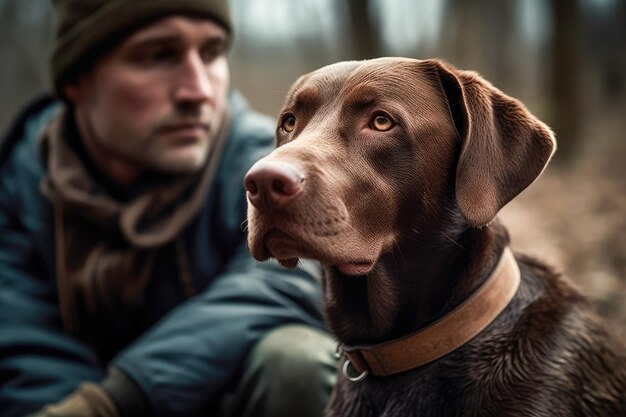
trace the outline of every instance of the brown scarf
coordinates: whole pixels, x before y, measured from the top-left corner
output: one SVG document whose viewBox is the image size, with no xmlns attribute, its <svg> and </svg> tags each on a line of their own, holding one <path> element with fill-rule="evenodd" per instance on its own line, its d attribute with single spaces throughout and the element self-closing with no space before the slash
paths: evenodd
<svg viewBox="0 0 626 417">
<path fill-rule="evenodd" d="M 141 294 L 150 278 L 158 250 L 166 244 L 176 241 L 183 284 L 188 294 L 192 285 L 180 234 L 199 211 L 217 169 L 226 139 L 228 116 L 224 117 L 221 131 L 215 136 L 204 168 L 196 174 L 171 180 L 153 187 L 129 202 L 120 202 L 108 195 L 94 180 L 76 151 L 70 145 L 66 135 L 71 134 L 66 113 L 62 110 L 50 124 L 42 136 L 43 156 L 47 162 L 48 174 L 41 182 L 41 191 L 53 204 L 55 215 L 57 282 L 62 320 L 67 331 L 73 334 L 78 332 L 79 305 L 90 313 L 96 313 L 99 308 L 128 303 Z"/>
</svg>

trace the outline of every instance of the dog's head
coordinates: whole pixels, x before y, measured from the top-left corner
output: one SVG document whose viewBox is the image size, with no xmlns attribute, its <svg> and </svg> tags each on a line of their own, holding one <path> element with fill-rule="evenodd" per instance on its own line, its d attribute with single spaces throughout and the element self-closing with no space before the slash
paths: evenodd
<svg viewBox="0 0 626 417">
<path fill-rule="evenodd" d="M 277 149 L 252 167 L 245 180 L 249 201 L 249 249 L 258 261 L 274 256 L 285 266 L 294 266 L 299 257 L 316 259 L 349 275 L 360 275 L 368 273 L 382 255 L 389 252 L 409 234 L 430 235 L 455 211 L 468 227 L 482 227 L 490 222 L 500 209 L 538 177 L 553 154 L 555 143 L 552 133 L 518 101 L 505 95 L 475 73 L 458 70 L 441 61 L 382 58 L 370 61 L 348 62 L 328 66 L 300 78 L 291 89 L 279 117 L 276 133 Z"/>
</svg>

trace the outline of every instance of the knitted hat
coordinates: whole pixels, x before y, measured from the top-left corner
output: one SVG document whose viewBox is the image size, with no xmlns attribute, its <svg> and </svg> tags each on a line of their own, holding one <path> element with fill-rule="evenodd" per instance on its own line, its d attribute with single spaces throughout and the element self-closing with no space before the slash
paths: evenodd
<svg viewBox="0 0 626 417">
<path fill-rule="evenodd" d="M 209 18 L 224 26 L 230 34 L 232 30 L 227 0 L 53 0 L 56 14 L 56 28 L 51 60 L 52 81 L 57 92 L 61 94 L 62 86 L 76 75 L 85 70 L 99 57 L 133 32 L 160 18 L 175 14 Z"/>
</svg>

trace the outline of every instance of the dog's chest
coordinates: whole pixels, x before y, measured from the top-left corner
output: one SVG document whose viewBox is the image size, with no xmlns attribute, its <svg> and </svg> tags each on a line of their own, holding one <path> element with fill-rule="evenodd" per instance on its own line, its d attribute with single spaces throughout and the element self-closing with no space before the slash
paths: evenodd
<svg viewBox="0 0 626 417">
<path fill-rule="evenodd" d="M 482 337 L 456 351 L 447 357 L 412 371 L 387 377 L 380 378 L 369 376 L 360 383 L 353 383 L 340 376 L 329 410 L 335 410 L 327 415 L 333 417 L 393 417 L 443 417 L 460 416 L 469 417 L 476 416 L 527 415 L 522 411 L 532 409 L 542 402 L 540 384 L 519 384 L 506 370 L 505 364 L 511 360 L 504 352 L 510 351 L 511 340 L 501 340 L 493 344 L 487 352 L 477 348 Z M 516 401 L 519 410 L 512 406 L 511 398 L 515 397 L 518 389 L 529 399 Z"/>
<path fill-rule="evenodd" d="M 458 410 L 465 408 L 464 404 L 463 385 L 455 375 L 446 376 L 446 371 L 435 371 L 444 367 L 437 364 L 426 372 L 411 372 L 396 376 L 382 378 L 370 377 L 359 383 L 354 383 L 340 377 L 330 405 L 327 417 L 345 417 L 412 416 L 429 417 L 454 416 L 458 415 Z"/>
</svg>

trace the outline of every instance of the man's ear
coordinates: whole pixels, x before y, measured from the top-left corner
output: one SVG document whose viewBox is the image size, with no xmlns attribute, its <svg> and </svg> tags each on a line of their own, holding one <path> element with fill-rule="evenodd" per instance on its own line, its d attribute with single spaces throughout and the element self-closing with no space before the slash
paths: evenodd
<svg viewBox="0 0 626 417">
<path fill-rule="evenodd" d="M 460 71 L 448 64 L 437 60 L 431 60 L 424 63 L 435 68 L 438 74 L 443 93 L 448 101 L 451 115 L 461 141 L 461 148 L 457 163 L 455 188 L 456 200 L 462 215 L 472 227 L 481 227 L 491 222 L 500 209 L 527 187 L 540 175 L 556 149 L 556 143 L 553 133 L 548 127 L 529 112 L 521 102 L 504 94 L 476 73 L 468 71 Z"/>
<path fill-rule="evenodd" d="M 70 81 L 65 84 L 62 88 L 64 97 L 68 100 L 75 105 L 78 104 L 84 100 L 86 93 L 87 84 L 84 76 L 79 76 L 74 78 Z"/>
<path fill-rule="evenodd" d="M 66 84 L 63 88 L 63 94 L 69 101 L 75 105 L 81 101 L 82 95 L 82 91 L 78 85 L 74 83 L 70 84 Z"/>
</svg>

